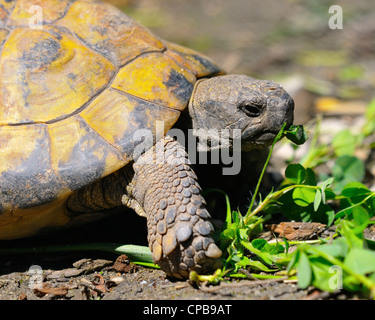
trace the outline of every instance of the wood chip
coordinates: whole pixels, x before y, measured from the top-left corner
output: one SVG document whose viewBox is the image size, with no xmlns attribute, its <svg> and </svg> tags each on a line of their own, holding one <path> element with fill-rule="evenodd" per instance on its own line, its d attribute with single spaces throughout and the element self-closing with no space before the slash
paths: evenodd
<svg viewBox="0 0 375 320">
<path fill-rule="evenodd" d="M 325 229 L 326 225 L 318 223 L 294 222 L 283 222 L 276 224 L 266 225 L 266 228 L 273 232 L 278 233 L 281 237 L 285 237 L 288 240 L 307 240 L 317 236 Z"/>
<path fill-rule="evenodd" d="M 27 300 L 27 295 L 23 292 L 21 293 L 20 294 L 18 298 L 18 300 Z"/>
<path fill-rule="evenodd" d="M 42 283 L 42 285 L 41 286 L 37 286 L 33 291 L 36 296 L 41 297 L 42 297 L 48 294 L 48 295 L 59 296 L 65 296 L 68 292 L 68 288 L 66 287 L 54 287 L 49 283 Z"/>
</svg>

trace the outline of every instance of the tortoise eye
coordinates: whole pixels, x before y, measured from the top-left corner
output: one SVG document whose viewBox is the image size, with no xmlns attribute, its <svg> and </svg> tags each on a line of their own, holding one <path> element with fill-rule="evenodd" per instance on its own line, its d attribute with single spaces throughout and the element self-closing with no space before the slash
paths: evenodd
<svg viewBox="0 0 375 320">
<path fill-rule="evenodd" d="M 252 117 L 256 117 L 260 116 L 260 115 L 262 111 L 262 107 L 258 105 L 250 103 L 244 103 L 240 105 L 240 108 L 247 116 Z"/>
</svg>

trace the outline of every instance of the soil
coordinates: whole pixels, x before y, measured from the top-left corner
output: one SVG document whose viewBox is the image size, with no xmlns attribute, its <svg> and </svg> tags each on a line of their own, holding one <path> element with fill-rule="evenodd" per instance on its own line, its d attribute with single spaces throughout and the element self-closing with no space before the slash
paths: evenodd
<svg viewBox="0 0 375 320">
<path fill-rule="evenodd" d="M 0 270 L 0 300 L 161 300 L 165 301 L 180 300 L 214 301 L 223 300 L 278 300 L 357 299 L 362 297 L 338 291 L 334 293 L 322 292 L 312 287 L 303 290 L 298 288 L 297 283 L 288 279 L 274 280 L 258 280 L 254 279 L 222 282 L 218 285 L 197 284 L 187 280 L 181 281 L 167 277 L 161 270 L 134 265 L 125 255 L 95 252 L 64 252 L 57 254 L 30 253 L 20 255 L 2 256 Z M 59 244 L 74 244 L 83 241 L 74 239 L 79 236 L 90 242 L 90 237 L 98 240 L 95 233 L 100 227 L 94 223 L 85 228 L 79 228 L 64 235 L 57 233 L 58 240 L 54 240 L 47 246 L 45 237 L 29 240 L 37 247 L 52 247 Z M 117 223 L 123 222 L 119 216 L 106 219 L 104 226 L 113 223 L 115 218 Z M 19 248 L 17 243 L 8 243 Z M 264 237 L 269 236 L 270 232 L 265 232 Z M 302 229 L 310 224 L 306 225 L 295 229 Z M 138 243 L 136 238 L 132 243 Z M 138 222 L 133 222 L 136 227 Z M 307 232 L 308 237 L 312 232 Z M 293 222 L 292 227 L 297 223 Z"/>
<path fill-rule="evenodd" d="M 296 102 L 296 124 L 304 124 L 319 111 L 319 99 L 327 96 L 335 98 L 339 103 L 348 102 L 351 108 L 325 115 L 335 123 L 350 125 L 363 116 L 364 107 L 372 97 L 375 80 L 374 48 L 375 12 L 370 10 L 373 0 L 339 1 L 344 11 L 344 24 L 341 30 L 328 29 L 328 5 L 326 1 L 272 1 L 272 5 L 262 0 L 238 0 L 234 1 L 216 0 L 205 1 L 195 0 L 175 0 L 172 5 L 169 0 L 108 0 L 123 9 L 162 38 L 194 48 L 213 58 L 229 72 L 247 74 L 258 77 L 278 80 L 290 91 Z M 48 300 L 53 299 L 76 300 L 96 299 L 105 300 L 195 300 L 336 299 L 361 298 L 342 292 L 330 294 L 311 288 L 299 290 L 296 283 L 286 282 L 246 280 L 232 282 L 214 287 L 197 287 L 187 281 L 178 281 L 167 278 L 162 271 L 129 264 L 124 257 L 116 264 L 119 255 L 97 252 L 77 252 L 53 254 L 29 254 L 0 256 L 0 300 Z M 3 242 L 0 246 L 10 248 L 80 243 L 111 242 L 146 245 L 146 224 L 143 218 L 138 217 L 133 213 L 127 212 L 82 227 L 32 239 Z"/>
<path fill-rule="evenodd" d="M 36 281 L 39 269 L 33 267 L 26 272 L 14 272 L 0 276 L 0 300 L 45 300 L 56 299 L 79 300 L 93 300 L 98 299 L 107 300 L 207 300 L 284 299 L 297 299 L 308 298 L 311 294 L 316 295 L 314 288 L 307 290 L 299 290 L 295 284 L 262 281 L 262 284 L 253 280 L 244 280 L 230 284 L 198 289 L 186 281 L 177 281 L 166 278 L 162 271 L 153 269 L 140 267 L 127 273 L 115 271 L 107 268 L 113 265 L 113 261 L 105 259 L 90 259 L 77 260 L 69 267 L 43 270 L 43 285 L 39 288 Z M 73 267 L 81 262 L 86 263 L 86 267 Z M 318 297 L 325 297 L 320 292 Z M 65 257 L 64 262 L 71 260 Z"/>
<path fill-rule="evenodd" d="M 121 255 L 97 252 L 66 252 L 57 254 L 29 254 L 1 256 L 0 275 L 0 300 L 26 300 L 55 299 L 80 300 L 84 299 L 123 300 L 166 300 L 191 299 L 195 300 L 244 299 L 298 299 L 309 296 L 315 289 L 299 290 L 295 283 L 280 283 L 276 282 L 254 285 L 247 280 L 247 285 L 234 284 L 228 287 L 216 287 L 198 288 L 188 281 L 179 281 L 169 278 L 160 270 L 133 265 L 130 261 Z M 44 236 L 36 238 L 27 239 L 27 247 L 51 247 L 61 244 L 91 243 L 123 239 L 123 243 L 145 245 L 146 233 L 145 220 L 128 211 L 129 214 L 118 215 L 65 232 L 58 232 L 53 236 Z M 21 240 L 7 242 L 6 248 L 12 247 L 16 248 L 25 247 L 25 242 Z M 124 225 L 130 224 L 138 231 L 134 234 L 124 233 Z M 98 282 L 105 285 L 98 289 Z M 43 284 L 39 289 L 38 284 Z"/>
</svg>

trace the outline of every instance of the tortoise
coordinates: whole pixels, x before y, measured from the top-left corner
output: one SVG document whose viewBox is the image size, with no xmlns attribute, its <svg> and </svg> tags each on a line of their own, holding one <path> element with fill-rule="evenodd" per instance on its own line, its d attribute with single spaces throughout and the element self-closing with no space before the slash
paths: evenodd
<svg viewBox="0 0 375 320">
<path fill-rule="evenodd" d="M 245 75 L 227 74 L 207 57 L 193 50 L 162 40 L 113 6 L 93 0 L 0 0 L 0 241 L 32 236 L 50 229 L 75 225 L 107 214 L 124 205 L 147 218 L 148 240 L 154 261 L 170 276 L 185 279 L 193 269 L 199 273 L 207 272 L 219 266 L 222 253 L 212 238 L 213 228 L 200 187 L 184 146 L 169 133 L 181 115 L 189 120 L 194 134 L 199 135 L 200 130 L 225 129 L 233 136 L 235 130 L 241 130 L 240 141 L 243 150 L 269 146 L 284 123 L 292 125 L 294 101 L 280 85 L 272 81 L 255 79 Z"/>
</svg>

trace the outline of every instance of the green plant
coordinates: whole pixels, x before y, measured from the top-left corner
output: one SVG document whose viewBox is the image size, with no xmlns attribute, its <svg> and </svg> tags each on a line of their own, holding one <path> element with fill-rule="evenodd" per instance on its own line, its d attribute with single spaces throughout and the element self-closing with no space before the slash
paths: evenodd
<svg viewBox="0 0 375 320">
<path fill-rule="evenodd" d="M 302 126 L 294 126 L 288 130 L 282 129 L 273 144 L 246 214 L 242 215 L 239 211 L 227 212 L 226 224 L 219 236 L 221 247 L 225 253 L 223 273 L 215 273 L 218 278 L 225 274 L 232 277 L 253 277 L 262 278 L 281 277 L 286 274 L 298 279 L 298 287 L 303 288 L 312 285 L 322 290 L 333 291 L 342 288 L 349 291 L 359 291 L 375 298 L 375 244 L 363 236 L 364 230 L 375 221 L 370 219 L 375 215 L 375 193 L 363 184 L 364 172 L 364 163 L 354 155 L 357 148 L 368 148 L 373 145 L 366 140 L 375 126 L 375 99 L 369 106 L 366 116 L 367 121 L 361 132 L 354 134 L 348 130 L 336 134 L 331 145 L 319 143 L 319 120 L 317 133 L 313 136 L 309 150 L 300 163 L 292 163 L 287 166 L 285 173 L 285 180 L 276 191 L 273 190 L 263 199 L 257 194 L 275 143 L 285 136 L 294 143 L 303 144 L 307 139 L 307 135 Z M 262 239 L 256 239 L 256 235 L 262 230 L 264 222 L 276 213 L 280 213 L 292 220 L 308 222 L 319 222 L 336 227 L 336 233 L 329 238 L 309 241 L 288 241 L 284 238 L 283 242 L 270 243 Z M 328 174 L 318 176 L 315 170 L 320 164 L 329 160 L 333 162 L 332 171 Z M 294 253 L 289 253 L 290 246 L 298 246 Z"/>
<path fill-rule="evenodd" d="M 373 242 L 363 238 L 363 231 L 367 223 L 364 223 L 363 218 L 351 220 L 337 220 L 337 231 L 340 237 L 330 241 L 323 241 L 321 245 L 302 245 L 291 255 L 291 259 L 287 269 L 291 271 L 295 266 L 297 270 L 298 284 L 299 288 L 305 288 L 310 285 L 313 285 L 319 289 L 332 292 L 338 289 L 345 289 L 349 291 L 362 291 L 366 294 L 373 297 L 375 296 L 375 255 Z"/>
</svg>

